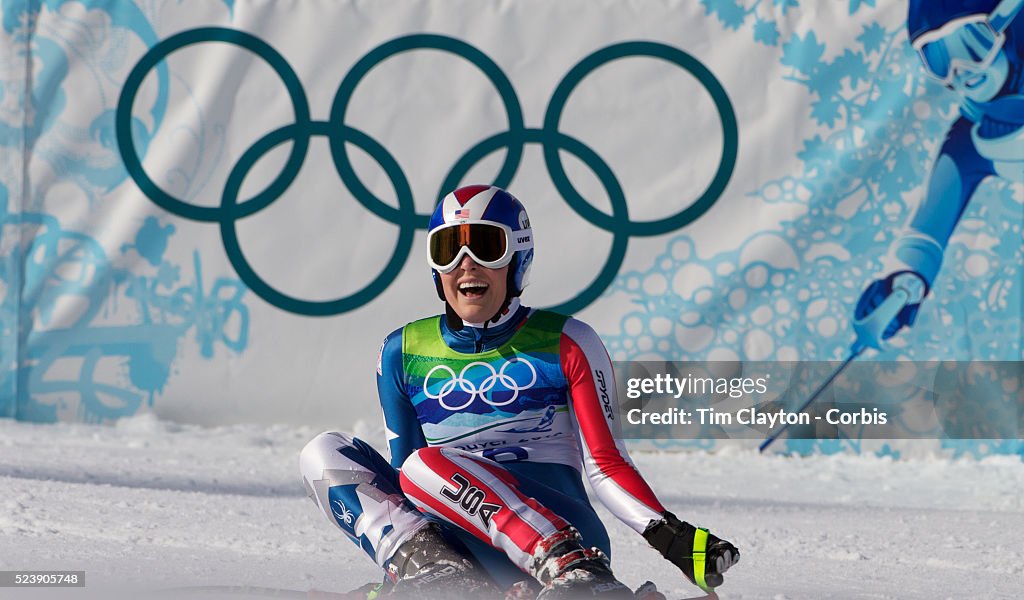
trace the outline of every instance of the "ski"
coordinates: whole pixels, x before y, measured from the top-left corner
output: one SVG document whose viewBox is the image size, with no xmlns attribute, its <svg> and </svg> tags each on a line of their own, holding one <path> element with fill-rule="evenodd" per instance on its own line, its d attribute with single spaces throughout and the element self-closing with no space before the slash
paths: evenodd
<svg viewBox="0 0 1024 600">
<path fill-rule="evenodd" d="M 303 598 L 309 600 L 366 600 L 369 588 L 377 585 L 372 583 L 357 589 L 347 592 L 334 592 L 312 589 L 302 590 L 261 586 L 231 585 L 185 586 L 162 590 L 160 595 L 165 595 L 173 598 L 209 595 L 233 595 L 254 597 Z"/>
<path fill-rule="evenodd" d="M 368 583 L 362 587 L 348 592 L 333 592 L 313 589 L 305 590 L 259 586 L 233 585 L 218 585 L 178 587 L 161 591 L 161 595 L 166 595 L 172 597 L 189 597 L 205 595 L 233 595 L 266 598 L 303 598 L 309 600 L 366 600 L 368 592 L 378 584 Z M 651 583 L 647 582 L 636 591 L 637 600 L 665 600 L 665 596 Z M 704 595 L 681 598 L 677 600 L 719 600 L 718 594 L 712 591 Z"/>
</svg>

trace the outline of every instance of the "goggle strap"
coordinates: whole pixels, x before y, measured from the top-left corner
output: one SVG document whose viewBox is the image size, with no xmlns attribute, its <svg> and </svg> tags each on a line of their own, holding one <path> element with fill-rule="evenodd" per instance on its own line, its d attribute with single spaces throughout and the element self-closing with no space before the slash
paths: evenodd
<svg viewBox="0 0 1024 600">
<path fill-rule="evenodd" d="M 1001 34 L 1005 32 L 1009 25 L 1016 17 L 1024 6 L 1024 0 L 1003 0 L 993 11 L 989 19 L 990 24 L 997 32 Z"/>
<path fill-rule="evenodd" d="M 511 238 L 509 241 L 509 246 L 515 251 L 525 250 L 532 246 L 533 240 L 532 228 L 524 229 L 510 232 Z"/>
</svg>

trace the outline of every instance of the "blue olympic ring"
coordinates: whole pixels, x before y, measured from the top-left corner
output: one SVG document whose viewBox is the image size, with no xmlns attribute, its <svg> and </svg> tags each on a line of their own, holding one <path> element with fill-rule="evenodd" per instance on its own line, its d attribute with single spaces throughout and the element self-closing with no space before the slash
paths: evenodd
<svg viewBox="0 0 1024 600">
<path fill-rule="evenodd" d="M 444 179 L 436 200 L 455 187 L 479 161 L 504 148 L 507 156 L 492 184 L 508 188 L 518 169 L 527 143 L 540 143 L 551 180 L 568 205 L 582 218 L 613 235 L 612 247 L 603 269 L 584 290 L 553 309 L 573 314 L 593 302 L 612 283 L 622 263 L 630 236 L 654 236 L 678 230 L 704 214 L 722 194 L 733 172 L 739 147 L 736 116 L 724 88 L 704 65 L 682 50 L 661 43 L 637 41 L 614 44 L 590 54 L 571 69 L 554 90 L 541 128 L 526 128 L 520 103 L 509 79 L 496 63 L 475 47 L 454 38 L 431 34 L 414 34 L 385 42 L 361 58 L 341 81 L 327 121 L 312 120 L 307 97 L 294 70 L 274 48 L 251 34 L 226 28 L 211 27 L 189 30 L 172 36 L 151 48 L 132 69 L 122 90 L 116 113 L 116 138 L 127 170 L 142 192 L 161 208 L 184 218 L 219 224 L 226 255 L 241 279 L 254 293 L 273 305 L 290 312 L 314 316 L 332 315 L 350 311 L 375 299 L 399 273 L 409 256 L 415 230 L 427 228 L 431 214 L 416 213 L 410 184 L 393 156 L 372 137 L 345 124 L 345 116 L 355 88 L 372 69 L 394 55 L 420 49 L 440 50 L 463 58 L 481 70 L 497 89 L 506 110 L 509 129 L 482 140 L 460 157 Z M 569 96 L 585 77 L 598 68 L 617 59 L 637 56 L 657 58 L 670 62 L 693 75 L 709 93 L 719 114 L 723 131 L 723 150 L 715 176 L 697 200 L 676 214 L 653 221 L 630 221 L 625 193 L 609 166 L 585 143 L 557 130 Z M 292 101 L 295 122 L 271 131 L 246 150 L 229 173 L 219 206 L 196 206 L 167 194 L 145 173 L 131 133 L 131 111 L 145 76 L 170 54 L 182 48 L 204 42 L 221 42 L 239 46 L 261 57 L 280 77 Z M 298 174 L 313 136 L 326 136 L 337 173 L 359 203 L 375 215 L 399 227 L 399 237 L 390 259 L 379 275 L 361 289 L 345 297 L 324 301 L 311 301 L 290 296 L 272 287 L 257 274 L 243 254 L 237 233 L 236 222 L 267 207 L 286 191 Z M 567 177 L 560 155 L 561 149 L 574 155 L 593 171 L 607 191 L 612 209 L 610 216 L 597 209 L 580 194 Z M 238 197 L 246 176 L 260 158 L 287 140 L 293 144 L 282 172 L 263 190 L 243 201 Z M 379 198 L 357 177 L 348 154 L 349 142 L 376 160 L 390 180 L 398 198 L 397 209 Z"/>
</svg>

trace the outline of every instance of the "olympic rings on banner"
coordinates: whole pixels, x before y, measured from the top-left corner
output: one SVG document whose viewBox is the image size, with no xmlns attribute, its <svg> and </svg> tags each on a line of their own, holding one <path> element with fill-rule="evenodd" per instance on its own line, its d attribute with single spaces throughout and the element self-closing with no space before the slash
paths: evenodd
<svg viewBox="0 0 1024 600">
<path fill-rule="evenodd" d="M 492 365 L 486 362 L 476 361 L 466 364 L 457 376 L 452 368 L 444 364 L 438 364 L 429 371 L 424 379 L 423 388 L 426 397 L 438 400 L 440 406 L 450 411 L 459 411 L 469 406 L 479 396 L 485 403 L 494 407 L 504 406 L 513 403 L 518 397 L 520 392 L 531 388 L 537 382 L 537 373 L 535 368 L 528 360 L 517 357 L 506 361 L 497 372 Z M 532 377 L 529 382 L 521 386 L 515 379 L 506 373 L 506 369 L 517 363 L 525 364 L 531 372 Z M 493 401 L 488 395 L 499 381 L 506 390 L 513 392 L 509 399 L 499 402 Z M 456 386 L 470 396 L 463 404 L 455 406 L 447 404 L 445 398 L 455 391 Z M 466 377 L 467 372 L 475 367 L 482 367 L 490 371 L 490 375 L 484 378 L 478 385 Z M 436 392 L 431 392 L 429 388 L 431 378 L 439 370 L 447 373 L 449 377 Z"/>
<path fill-rule="evenodd" d="M 584 58 L 568 72 L 553 92 L 541 128 L 526 128 L 520 101 L 509 79 L 492 59 L 468 43 L 444 35 L 414 34 L 391 40 L 370 51 L 353 66 L 340 84 L 327 121 L 312 120 L 307 96 L 294 70 L 273 47 L 251 34 L 227 28 L 205 27 L 178 33 L 152 47 L 132 69 L 122 90 L 116 113 L 116 136 L 126 169 L 141 191 L 157 205 L 174 214 L 192 220 L 218 223 L 227 257 L 242 280 L 254 293 L 276 307 L 294 313 L 316 316 L 341 314 L 373 301 L 396 278 L 410 255 L 415 230 L 428 227 L 430 215 L 416 212 L 409 182 L 392 154 L 369 135 L 345 124 L 346 111 L 357 86 L 374 67 L 397 54 L 424 49 L 440 50 L 464 59 L 480 69 L 495 87 L 505 107 L 508 129 L 483 140 L 464 152 L 445 177 L 436 199 L 458 186 L 473 167 L 493 152 L 506 149 L 505 159 L 492 184 L 507 188 L 518 170 L 526 144 L 541 144 L 547 170 L 558 192 L 580 217 L 613 236 L 612 247 L 603 268 L 591 283 L 571 299 L 553 309 L 572 314 L 589 305 L 612 283 L 622 263 L 630 237 L 660 235 L 682 228 L 704 214 L 722 194 L 734 170 L 738 149 L 738 132 L 734 109 L 722 85 L 702 63 L 682 50 L 657 42 L 634 41 L 609 45 Z M 699 197 L 679 212 L 653 221 L 631 221 L 624 191 L 610 167 L 589 146 L 557 129 L 568 99 L 580 82 L 597 68 L 621 58 L 638 56 L 656 58 L 672 63 L 694 76 L 711 96 L 719 115 L 723 132 L 723 151 L 714 177 Z M 243 153 L 230 172 L 218 206 L 201 206 L 183 201 L 160 188 L 145 172 L 131 133 L 131 113 L 137 94 L 147 74 L 169 55 L 187 46 L 208 42 L 221 42 L 247 49 L 263 59 L 281 79 L 293 105 L 295 122 L 267 133 Z M 398 241 L 384 269 L 369 284 L 349 295 L 332 300 L 314 301 L 291 296 L 271 286 L 257 274 L 245 256 L 237 235 L 237 222 L 262 210 L 281 197 L 297 176 L 314 135 L 328 138 L 332 161 L 341 179 L 359 203 L 375 215 L 399 227 Z M 598 210 L 575 188 L 565 171 L 559 151 L 571 153 L 591 169 L 606 190 L 612 205 L 611 215 Z M 397 209 L 378 197 L 357 177 L 345 144 L 353 144 L 378 162 L 393 186 L 398 202 Z M 246 199 L 238 199 L 244 180 L 258 160 L 285 141 L 293 144 L 282 171 L 261 191 Z"/>
</svg>

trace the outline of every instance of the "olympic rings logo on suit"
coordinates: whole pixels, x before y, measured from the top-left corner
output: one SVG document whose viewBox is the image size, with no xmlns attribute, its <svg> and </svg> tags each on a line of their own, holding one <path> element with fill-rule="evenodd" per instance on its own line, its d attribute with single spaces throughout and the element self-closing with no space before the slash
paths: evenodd
<svg viewBox="0 0 1024 600">
<path fill-rule="evenodd" d="M 370 51 L 355 64 L 340 83 L 327 121 L 312 120 L 307 96 L 293 68 L 273 47 L 251 34 L 227 28 L 207 27 L 180 32 L 153 46 L 132 69 L 121 92 L 116 112 L 116 138 L 128 173 L 146 196 L 165 210 L 184 218 L 218 224 L 226 254 L 238 275 L 252 291 L 272 305 L 294 313 L 317 316 L 340 314 L 367 304 L 384 291 L 401 270 L 409 256 L 416 229 L 427 229 L 431 213 L 416 213 L 410 184 L 393 155 L 371 136 L 346 124 L 345 116 L 357 85 L 378 64 L 401 53 L 423 49 L 440 50 L 461 57 L 480 69 L 494 85 L 506 108 L 508 129 L 479 141 L 459 158 L 444 179 L 436 200 L 459 185 L 473 166 L 492 153 L 506 148 L 506 157 L 492 184 L 507 189 L 518 169 L 527 143 L 541 144 L 545 164 L 554 185 L 568 205 L 582 218 L 613 235 L 612 249 L 601 271 L 587 287 L 554 309 L 572 314 L 589 305 L 612 283 L 622 263 L 630 236 L 656 236 L 680 229 L 705 213 L 720 197 L 734 170 L 738 149 L 738 131 L 734 109 L 722 85 L 701 62 L 678 48 L 652 41 L 631 41 L 614 44 L 593 52 L 575 65 L 555 87 L 541 128 L 526 128 L 520 103 L 509 79 L 494 61 L 474 46 L 452 37 L 433 34 L 415 34 L 393 39 Z M 610 168 L 596 152 L 577 139 L 559 131 L 560 118 L 572 92 L 586 76 L 603 65 L 624 57 L 648 56 L 670 62 L 693 75 L 713 99 L 723 128 L 723 150 L 714 178 L 697 199 L 675 214 L 652 221 L 631 221 L 624 191 Z M 208 42 L 225 42 L 248 50 L 265 60 L 281 79 L 293 104 L 294 122 L 267 133 L 244 152 L 230 172 L 218 206 L 202 206 L 186 202 L 164 191 L 145 172 L 132 135 L 131 115 L 136 96 L 147 74 L 169 55 L 187 46 Z M 261 211 L 282 196 L 298 174 L 314 135 L 328 138 L 332 159 L 340 178 L 360 204 L 375 215 L 399 227 L 399 235 L 392 254 L 384 269 L 363 288 L 338 299 L 316 301 L 294 297 L 273 287 L 258 275 L 246 258 L 238 238 L 237 221 Z M 608 193 L 612 209 L 609 215 L 591 205 L 569 181 L 559 151 L 572 153 L 594 172 Z M 396 209 L 373 194 L 354 172 L 346 144 L 358 147 L 379 163 L 395 189 L 399 205 Z M 238 197 L 244 181 L 257 161 L 277 146 L 290 140 L 293 144 L 283 169 L 263 190 L 244 200 Z"/>
<path fill-rule="evenodd" d="M 537 380 L 537 370 L 526 358 L 515 357 L 511 360 L 506 360 L 497 371 L 489 362 L 476 361 L 466 364 L 457 376 L 453 368 L 443 364 L 438 364 L 429 371 L 424 379 L 423 386 L 424 394 L 429 398 L 438 400 L 440 406 L 450 411 L 458 411 L 466 408 L 478 397 L 485 403 L 494 407 L 501 407 L 515 402 L 521 392 L 532 388 Z M 525 364 L 532 374 L 529 382 L 521 385 L 510 375 L 506 373 L 506 369 L 515 364 Z M 448 405 L 445 398 L 454 392 L 457 387 L 470 396 L 467 401 L 457 406 Z M 497 402 L 488 397 L 499 381 L 507 391 L 513 392 L 509 399 Z M 467 372 L 476 367 L 482 367 L 490 371 L 490 375 L 484 378 L 479 385 L 466 377 Z M 438 371 L 447 372 L 449 379 L 435 392 L 431 392 L 429 388 L 431 378 Z"/>
</svg>

